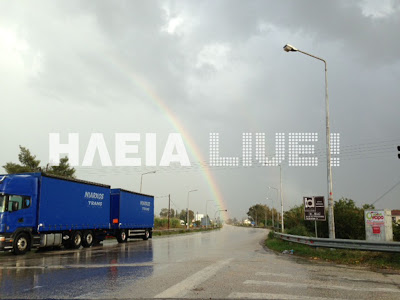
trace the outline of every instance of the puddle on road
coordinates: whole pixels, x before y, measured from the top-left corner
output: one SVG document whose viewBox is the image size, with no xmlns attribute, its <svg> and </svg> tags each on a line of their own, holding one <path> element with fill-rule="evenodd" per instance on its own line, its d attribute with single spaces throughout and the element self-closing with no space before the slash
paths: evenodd
<svg viewBox="0 0 400 300">
<path fill-rule="evenodd" d="M 127 280 L 139 280 L 153 275 L 153 249 L 151 241 L 138 243 L 133 242 L 120 245 L 100 247 L 85 249 L 51 252 L 30 253 L 24 256 L 4 255 L 0 256 L 0 283 L 1 297 L 25 298 L 29 297 L 38 298 L 59 297 L 63 295 L 68 298 L 78 296 L 96 289 L 101 290 L 105 288 L 111 291 L 118 288 Z"/>
</svg>

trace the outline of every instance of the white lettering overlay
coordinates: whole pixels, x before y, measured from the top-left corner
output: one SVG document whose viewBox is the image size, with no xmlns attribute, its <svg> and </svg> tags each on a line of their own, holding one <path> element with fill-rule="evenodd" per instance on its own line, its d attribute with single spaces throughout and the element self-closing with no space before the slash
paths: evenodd
<svg viewBox="0 0 400 300">
<path fill-rule="evenodd" d="M 317 167 L 319 160 L 317 154 L 321 153 L 321 149 L 317 152 L 314 144 L 318 142 L 318 133 L 275 133 L 275 151 L 267 153 L 265 133 L 251 133 L 247 132 L 242 134 L 242 157 L 236 156 L 220 156 L 220 133 L 209 133 L 209 167 L 236 167 L 240 165 L 251 168 L 254 164 L 267 167 L 272 167 L 281 165 L 287 157 L 289 166 L 300 167 Z M 92 133 L 89 140 L 81 166 L 87 167 L 92 165 L 97 156 L 102 166 L 120 166 L 139 167 L 143 165 L 151 167 L 168 167 L 172 164 L 178 164 L 182 167 L 187 167 L 191 165 L 181 134 L 177 133 L 169 133 L 164 149 L 157 165 L 157 135 L 153 133 L 146 133 L 143 140 L 140 133 L 115 133 L 115 160 L 113 164 L 107 144 L 102 133 Z M 61 144 L 60 133 L 49 133 L 49 160 L 52 165 L 58 165 L 62 154 L 67 155 L 71 166 L 79 166 L 79 133 L 69 133 L 67 142 Z M 331 166 L 336 167 L 340 166 L 340 133 L 330 133 L 330 146 Z M 140 158 L 141 148 L 144 148 L 144 159 Z"/>
<path fill-rule="evenodd" d="M 275 152 L 268 157 L 266 151 L 266 142 L 265 133 L 255 133 L 255 160 L 253 160 L 253 133 L 242 133 L 242 167 L 248 167 L 253 166 L 253 161 L 262 166 L 279 166 L 285 159 L 286 140 L 285 133 L 275 133 Z M 316 156 L 315 145 L 311 144 L 318 142 L 318 133 L 289 133 L 288 150 L 288 166 L 314 167 L 318 166 L 318 157 Z M 239 166 L 239 157 L 220 157 L 220 140 L 219 133 L 210 133 L 209 137 L 210 145 L 209 152 L 210 166 L 217 167 L 235 167 Z M 340 133 L 330 133 L 331 159 L 331 165 L 334 167 L 340 167 L 340 158 L 336 156 L 340 154 Z"/>
<path fill-rule="evenodd" d="M 131 157 L 140 154 L 141 138 L 140 133 L 115 133 L 115 166 L 126 166 L 137 167 L 142 166 L 142 159 L 139 157 Z M 69 159 L 69 164 L 74 167 L 79 165 L 79 133 L 68 133 L 68 142 L 63 145 L 60 141 L 60 133 L 49 133 L 49 160 L 52 165 L 56 166 L 58 165 L 62 154 L 67 155 Z M 177 133 L 169 133 L 166 143 L 158 166 L 167 167 L 175 163 L 185 167 L 191 165 L 181 134 Z M 92 133 L 89 140 L 81 166 L 87 167 L 92 166 L 95 158 L 98 154 L 102 166 L 113 166 L 106 142 L 102 133 Z M 155 133 L 146 133 L 144 144 L 146 157 L 145 162 L 146 166 L 157 166 L 157 139 Z"/>
</svg>

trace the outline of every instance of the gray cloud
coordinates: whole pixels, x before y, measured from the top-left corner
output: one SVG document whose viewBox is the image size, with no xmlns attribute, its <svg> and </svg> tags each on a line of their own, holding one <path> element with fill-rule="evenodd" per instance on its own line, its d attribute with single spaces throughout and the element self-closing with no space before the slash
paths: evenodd
<svg viewBox="0 0 400 300">
<path fill-rule="evenodd" d="M 331 102 L 332 131 L 342 133 L 342 166 L 334 170 L 334 191 L 336 196 L 352 197 L 359 203 L 371 202 L 396 182 L 398 170 L 395 148 L 398 135 L 398 105 L 400 67 L 398 50 L 399 5 L 395 2 L 382 2 L 378 8 L 364 1 L 125 1 L 65 1 L 61 2 L 45 1 L 39 3 L 3 1 L 0 5 L 0 71 L 4 85 L 0 92 L 4 110 L 9 112 L 3 121 L 14 126 L 0 136 L 5 143 L 2 150 L 2 166 L 6 161 L 15 160 L 19 143 L 29 146 L 43 161 L 47 160 L 48 132 L 80 132 L 82 139 L 80 152 L 83 156 L 90 132 L 104 132 L 112 153 L 114 132 L 155 132 L 159 134 L 158 157 L 162 152 L 168 133 L 180 130 L 172 119 L 178 119 L 199 147 L 199 151 L 208 158 L 208 132 L 219 132 L 221 136 L 221 155 L 241 157 L 241 132 L 267 132 L 269 152 L 274 152 L 274 132 L 317 132 L 320 138 L 315 147 L 321 150 L 319 168 L 284 167 L 285 198 L 288 206 L 297 205 L 304 194 L 326 194 L 324 154 L 324 91 L 323 64 L 299 53 L 285 53 L 281 48 L 286 42 L 328 60 L 329 93 Z M 242 217 L 251 204 L 265 201 L 268 185 L 278 186 L 277 168 L 255 167 L 249 168 L 213 168 L 212 172 L 233 216 Z M 159 171 L 153 178 L 146 178 L 148 191 L 155 194 L 172 193 L 181 209 L 185 208 L 186 190 L 199 187 L 198 200 L 193 202 L 194 208 L 200 212 L 204 209 L 203 201 L 213 196 L 198 165 L 199 157 L 189 154 L 194 166 L 188 169 L 173 168 Z M 137 186 L 144 167 L 127 170 L 101 168 L 98 164 L 92 169 L 79 169 L 79 176 L 129 188 Z M 395 190 L 382 201 L 382 206 L 395 207 L 399 191 Z M 15 124 L 15 113 L 25 120 Z M 144 157 L 143 142 L 140 155 Z"/>
</svg>

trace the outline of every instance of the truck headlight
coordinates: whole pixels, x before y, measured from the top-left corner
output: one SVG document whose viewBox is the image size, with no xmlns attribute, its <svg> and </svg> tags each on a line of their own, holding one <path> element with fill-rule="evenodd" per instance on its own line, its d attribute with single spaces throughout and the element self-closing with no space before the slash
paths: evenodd
<svg viewBox="0 0 400 300">
<path fill-rule="evenodd" d="M 5 237 L 4 236 L 0 236 L 0 242 L 5 242 Z"/>
</svg>

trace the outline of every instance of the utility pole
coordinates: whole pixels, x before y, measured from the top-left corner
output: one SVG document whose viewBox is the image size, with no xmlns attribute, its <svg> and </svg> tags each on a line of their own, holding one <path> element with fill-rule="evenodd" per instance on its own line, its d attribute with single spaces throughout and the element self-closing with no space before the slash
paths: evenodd
<svg viewBox="0 0 400 300">
<path fill-rule="evenodd" d="M 272 226 L 274 229 L 274 214 L 273 210 L 274 208 L 271 209 L 272 219 Z"/>
<path fill-rule="evenodd" d="M 272 189 L 276 190 L 276 193 L 277 201 L 279 201 L 279 190 L 277 188 L 271 187 L 269 185 L 268 189 Z M 273 209 L 275 208 L 272 208 L 272 222 L 274 228 L 274 216 Z M 276 210 L 277 216 L 277 221 L 279 225 L 279 219 L 278 212 L 279 214 L 278 210 Z M 272 201 L 272 206 L 274 206 L 273 201 L 274 200 L 270 200 Z"/>
<path fill-rule="evenodd" d="M 274 206 L 273 208 L 274 204 L 272 197 L 271 199 L 269 199 L 268 197 L 266 198 L 267 200 L 271 200 L 271 216 L 272 226 L 274 229 L 274 211 L 273 213 Z M 270 186 L 269 189 L 271 188 Z"/>
<path fill-rule="evenodd" d="M 189 221 L 189 194 L 192 192 L 198 191 L 197 189 L 193 189 L 193 190 L 188 191 L 187 196 L 187 227 L 186 225 L 187 229 L 189 229 L 190 226 Z"/>
<path fill-rule="evenodd" d="M 329 239 L 335 239 L 335 233 L 334 210 L 333 190 L 332 175 L 331 152 L 330 124 L 329 117 L 329 104 L 328 91 L 327 68 L 327 64 L 326 60 L 306 52 L 300 50 L 289 44 L 287 44 L 282 48 L 287 52 L 299 52 L 323 62 L 325 67 L 325 97 L 326 119 L 326 142 L 327 164 L 327 174 L 328 196 L 328 217 Z"/>
<path fill-rule="evenodd" d="M 283 201 L 282 184 L 282 166 L 280 165 L 279 164 L 280 168 L 280 190 L 281 206 L 281 215 L 282 221 L 281 232 L 284 233 L 284 214 Z"/>
<path fill-rule="evenodd" d="M 168 212 L 168 231 L 170 228 L 170 202 L 171 198 L 170 200 L 170 194 L 167 196 L 169 197 Z"/>
<path fill-rule="evenodd" d="M 207 206 L 208 202 L 212 202 L 214 200 L 207 200 L 206 203 L 206 230 L 208 227 L 208 215 Z"/>
<path fill-rule="evenodd" d="M 265 207 L 265 219 L 264 224 L 265 222 L 264 226 L 266 229 L 267 225 L 267 207 Z"/>
</svg>

